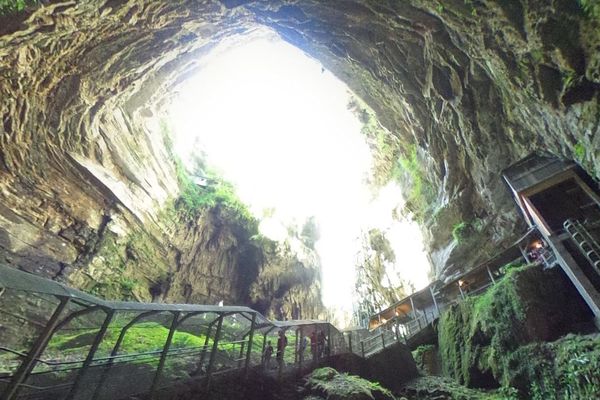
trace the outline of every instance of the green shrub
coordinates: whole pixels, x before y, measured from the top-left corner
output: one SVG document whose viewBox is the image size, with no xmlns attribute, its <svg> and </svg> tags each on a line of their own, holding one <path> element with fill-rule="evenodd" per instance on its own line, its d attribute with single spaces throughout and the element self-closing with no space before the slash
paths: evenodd
<svg viewBox="0 0 600 400">
<path fill-rule="evenodd" d="M 586 151 L 585 145 L 581 142 L 577 142 L 574 147 L 574 153 L 576 160 L 581 162 L 585 159 Z"/>
<path fill-rule="evenodd" d="M 0 16 L 12 14 L 23 11 L 29 6 L 35 5 L 39 3 L 39 0 L 0 0 Z"/>
<path fill-rule="evenodd" d="M 599 19 L 600 17 L 600 1 L 596 0 L 578 0 L 581 9 L 586 16 L 590 18 Z"/>
<path fill-rule="evenodd" d="M 322 395 L 329 399 L 370 399 L 395 400 L 395 398 L 389 390 L 381 386 L 379 383 L 370 381 L 357 376 L 341 373 L 330 367 L 315 369 L 307 378 L 306 386 L 313 394 Z"/>
<path fill-rule="evenodd" d="M 242 222 L 250 224 L 255 223 L 255 219 L 252 215 L 247 206 L 238 198 L 232 185 L 218 177 L 213 173 L 208 173 L 209 184 L 205 187 L 200 186 L 193 181 L 180 160 L 176 160 L 176 171 L 179 185 L 181 190 L 179 199 L 174 204 L 188 217 L 197 218 L 200 211 L 220 206 L 227 211 L 233 214 L 233 217 Z"/>
<path fill-rule="evenodd" d="M 461 220 L 461 222 L 454 225 L 452 231 L 452 235 L 454 240 L 458 243 L 463 243 L 466 237 L 466 235 L 470 227 L 471 226 L 467 223 Z"/>
<path fill-rule="evenodd" d="M 405 156 L 399 158 L 397 164 L 396 168 L 393 174 L 398 181 L 400 175 L 404 174 L 408 177 L 410 189 L 406 195 L 406 203 L 405 208 L 413 215 L 416 220 L 421 221 L 425 220 L 427 216 L 432 210 L 435 200 L 435 190 L 425 175 L 425 171 L 418 158 L 417 146 L 410 146 Z"/>
</svg>

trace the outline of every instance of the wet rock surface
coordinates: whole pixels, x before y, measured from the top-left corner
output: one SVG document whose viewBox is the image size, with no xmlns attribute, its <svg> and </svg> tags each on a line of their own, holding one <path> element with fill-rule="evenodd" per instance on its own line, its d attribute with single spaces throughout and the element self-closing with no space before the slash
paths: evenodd
<svg viewBox="0 0 600 400">
<path fill-rule="evenodd" d="M 320 60 L 369 104 L 396 140 L 390 159 L 394 160 L 414 149 L 426 181 L 433 189 L 422 224 L 437 275 L 463 270 L 512 240 L 520 229 L 515 208 L 500 177 L 500 170 L 532 151 L 540 150 L 580 161 L 586 170 L 597 177 L 600 171 L 599 139 L 600 31 L 597 18 L 582 11 L 577 2 L 557 0 L 543 2 L 499 1 L 309 1 L 85 1 L 49 2 L 16 16 L 0 17 L 0 261 L 82 287 L 103 273 L 104 263 L 97 259 L 110 234 L 127 244 L 132 233 L 140 232 L 150 244 L 149 256 L 157 266 L 142 269 L 145 289 L 132 292 L 141 299 L 164 296 L 171 301 L 248 301 L 248 296 L 260 297 L 269 285 L 281 288 L 279 308 L 291 315 L 295 300 L 315 291 L 312 282 L 286 289 L 259 267 L 249 275 L 269 282 L 241 285 L 225 283 L 237 271 L 208 267 L 212 260 L 203 253 L 209 244 L 193 240 L 221 238 L 210 219 L 193 228 L 166 224 L 159 211 L 178 194 L 176 171 L 157 124 L 165 104 L 183 80 L 202 65 L 202 56 L 221 40 L 238 41 L 240 36 L 263 25 L 274 29 L 286 39 Z M 452 235 L 452 227 L 463 221 L 476 225 L 471 239 L 458 244 Z M 209 276 L 208 282 L 222 282 L 214 294 L 198 283 Z M 231 255 L 220 259 L 234 264 L 244 257 Z M 186 286 L 191 278 L 199 286 L 190 293 Z M 135 251 L 125 252 L 124 260 L 136 259 Z M 407 188 L 413 183 L 410 176 L 403 176 Z M 166 295 L 167 282 L 176 288 Z"/>
</svg>

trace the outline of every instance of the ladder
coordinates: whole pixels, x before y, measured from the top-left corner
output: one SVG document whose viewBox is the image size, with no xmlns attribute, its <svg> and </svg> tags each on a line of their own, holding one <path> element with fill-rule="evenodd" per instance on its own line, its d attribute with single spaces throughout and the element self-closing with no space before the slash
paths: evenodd
<svg viewBox="0 0 600 400">
<path fill-rule="evenodd" d="M 566 231 L 577 245 L 579 249 L 594 268 L 600 273 L 600 244 L 578 220 L 567 219 L 563 225 Z"/>
</svg>

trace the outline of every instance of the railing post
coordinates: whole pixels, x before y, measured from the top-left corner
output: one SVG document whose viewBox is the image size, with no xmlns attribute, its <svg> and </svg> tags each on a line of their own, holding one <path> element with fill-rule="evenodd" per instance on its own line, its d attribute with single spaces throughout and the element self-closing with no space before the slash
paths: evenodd
<svg viewBox="0 0 600 400">
<path fill-rule="evenodd" d="M 493 276 L 493 275 L 490 270 L 489 266 L 490 265 L 486 266 L 486 268 L 488 275 L 490 278 L 493 284 L 497 283 L 496 282 L 494 277 Z"/>
<path fill-rule="evenodd" d="M 382 349 L 385 349 L 385 344 L 384 331 L 382 331 L 381 334 L 382 345 Z"/>
<path fill-rule="evenodd" d="M 328 331 L 327 336 L 327 348 L 326 357 L 329 358 L 332 353 L 332 349 L 331 330 L 331 326 L 332 326 L 329 322 L 327 326 Z"/>
<path fill-rule="evenodd" d="M 364 341 L 361 341 L 361 347 L 362 353 L 362 357 L 365 358 L 365 352 L 364 345 Z"/>
<path fill-rule="evenodd" d="M 432 287 L 430 286 L 429 288 L 434 304 L 436 310 L 439 316 L 440 313 L 440 310 L 436 299 L 435 294 Z"/>
<path fill-rule="evenodd" d="M 348 338 L 349 352 L 351 353 L 353 352 L 352 343 L 352 332 L 348 332 Z"/>
<path fill-rule="evenodd" d="M 238 365 L 237 367 L 238 369 L 242 367 L 242 361 L 246 361 L 242 358 L 244 356 L 244 352 L 246 343 L 244 342 L 240 344 L 240 350 L 238 356 Z"/>
<path fill-rule="evenodd" d="M 198 370 L 199 372 L 203 368 L 209 341 L 210 339 L 210 335 L 215 321 L 213 321 L 207 326 L 207 330 L 204 342 L 200 356 L 200 358 L 198 366 Z"/>
<path fill-rule="evenodd" d="M 207 370 L 206 388 L 208 390 L 210 386 L 210 382 L 212 371 L 218 350 L 218 346 L 219 340 L 221 333 L 223 320 L 223 316 L 224 315 L 220 314 L 218 319 L 217 326 L 213 343 L 212 349 L 209 360 L 209 364 Z"/>
<path fill-rule="evenodd" d="M 173 315 L 172 321 L 168 335 L 162 351 L 158 366 L 153 379 L 152 385 L 150 389 L 150 398 L 154 398 L 155 393 L 165 364 L 175 331 L 177 327 L 178 319 L 179 321 L 180 312 L 174 312 Z"/>
<path fill-rule="evenodd" d="M 27 378 L 35 366 L 37 358 L 42 354 L 51 338 L 59 321 L 60 316 L 67 306 L 70 300 L 70 297 L 61 297 L 59 304 L 50 318 L 40 335 L 36 340 L 28 354 L 19 367 L 9 385 L 1 397 L 3 400 L 11 400 L 16 397 L 20 390 L 20 386 Z"/>
<path fill-rule="evenodd" d="M 78 390 L 82 380 L 91 364 L 100 345 L 111 322 L 115 312 L 113 309 L 106 311 L 106 317 L 100 329 L 96 335 L 94 341 L 82 366 L 66 399 L 69 400 L 73 399 L 76 394 Z"/>
<path fill-rule="evenodd" d="M 101 391 L 108 376 L 109 372 L 112 367 L 114 361 L 114 357 L 118 354 L 119 349 L 129 328 L 142 319 L 148 316 L 158 313 L 158 311 L 148 311 L 138 315 L 134 318 L 126 325 L 122 328 L 118 338 L 114 345 L 108 360 L 106 364 L 103 368 L 101 376 L 97 384 L 92 397 L 92 400 L 96 400 L 100 395 Z"/>
<path fill-rule="evenodd" d="M 251 354 L 253 345 L 254 335 L 256 320 L 256 314 L 254 313 L 252 314 L 251 327 L 248 341 L 248 345 L 245 363 L 245 370 L 244 372 L 246 377 L 248 377 L 250 361 L 251 361 Z M 261 355 L 261 360 L 262 358 L 262 353 Z"/>
<path fill-rule="evenodd" d="M 295 341 L 294 346 L 295 350 L 294 359 L 294 364 L 298 364 L 299 356 L 298 352 L 299 350 L 299 340 L 298 342 L 299 329 L 297 328 L 295 332 Z"/>
</svg>

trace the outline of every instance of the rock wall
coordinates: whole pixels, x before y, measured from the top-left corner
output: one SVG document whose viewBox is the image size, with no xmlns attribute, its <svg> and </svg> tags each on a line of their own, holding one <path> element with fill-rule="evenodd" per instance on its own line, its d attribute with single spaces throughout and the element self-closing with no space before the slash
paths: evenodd
<svg viewBox="0 0 600 400">
<path fill-rule="evenodd" d="M 464 269 L 512 240 L 521 227 L 514 206 L 498 172 L 533 149 L 579 160 L 591 175 L 600 175 L 598 99 L 600 72 L 598 14 L 594 8 L 583 10 L 576 0 L 520 1 L 407 0 L 267 1 L 232 0 L 155 2 L 140 0 L 43 1 L 43 6 L 0 18 L 0 255 L 3 262 L 68 282 L 75 269 L 79 276 L 99 274 L 97 257 L 107 232 L 122 237 L 141 230 L 166 258 L 153 275 L 144 277 L 160 286 L 164 276 L 174 272 L 169 243 L 171 236 L 194 238 L 200 228 L 176 234 L 162 223 L 158 212 L 179 193 L 172 165 L 156 118 L 180 84 L 202 64 L 202 56 L 221 40 L 240 41 L 240 36 L 261 26 L 270 27 L 330 68 L 376 111 L 379 119 L 395 139 L 387 158 L 393 161 L 413 153 L 420 166 L 417 173 L 403 175 L 407 191 L 418 182 L 425 182 L 432 196 L 421 205 L 429 253 L 438 276 Z M 452 235 L 452 228 L 461 222 L 478 223 L 472 240 L 459 243 Z M 173 282 L 183 300 L 189 293 L 184 280 Z M 189 253 L 187 260 L 200 260 L 203 256 Z M 206 296 L 206 287 L 190 295 Z M 289 296 L 299 300 L 304 291 Z M 133 282 L 123 281 L 125 289 Z"/>
<path fill-rule="evenodd" d="M 560 395 L 570 387 L 567 381 L 576 377 L 593 376 L 595 368 L 592 353 L 598 351 L 600 342 L 597 336 L 564 336 L 570 333 L 584 334 L 594 330 L 593 316 L 563 272 L 559 269 L 544 271 L 538 265 L 512 269 L 506 276 L 483 295 L 470 298 L 446 311 L 440 319 L 438 328 L 439 336 L 438 344 L 444 374 L 470 387 L 493 388 L 501 386 L 518 390 L 522 398 L 567 398 Z M 593 384 L 587 388 L 582 387 L 573 392 L 573 398 L 593 398 L 599 395 L 600 386 Z M 539 389 L 544 393 L 553 393 L 550 397 L 540 396 L 534 392 Z M 571 355 L 561 352 L 570 347 L 575 350 Z M 562 376 L 569 370 L 572 376 L 565 380 Z M 552 383 L 544 381 L 544 375 L 551 379 Z M 541 348 L 547 349 L 541 353 L 537 353 Z"/>
</svg>

